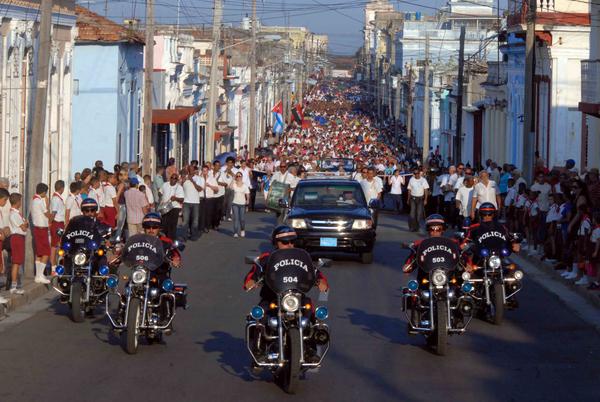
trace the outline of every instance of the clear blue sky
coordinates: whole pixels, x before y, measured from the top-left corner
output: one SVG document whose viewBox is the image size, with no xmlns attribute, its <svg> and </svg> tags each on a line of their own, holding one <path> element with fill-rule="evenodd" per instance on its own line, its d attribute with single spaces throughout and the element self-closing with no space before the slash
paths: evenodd
<svg viewBox="0 0 600 402">
<path fill-rule="evenodd" d="M 257 8 L 260 20 L 265 25 L 307 26 L 311 31 L 329 35 L 330 51 L 337 54 L 353 54 L 362 45 L 362 32 L 364 17 L 364 6 L 369 0 L 257 0 Z M 180 23 L 184 25 L 211 26 L 213 0 L 155 0 L 157 23 L 175 23 L 179 4 Z M 108 17 L 121 24 L 124 19 L 135 17 L 143 20 L 145 13 L 145 0 L 96 0 L 84 1 L 78 0 L 79 4 L 90 8 L 95 12 L 104 15 L 105 7 L 108 7 Z M 224 21 L 238 26 L 243 16 L 251 13 L 251 0 L 224 0 Z M 445 5 L 446 0 L 408 0 L 404 1 L 391 1 L 398 11 L 421 11 L 427 14 L 435 14 L 435 9 Z"/>
</svg>

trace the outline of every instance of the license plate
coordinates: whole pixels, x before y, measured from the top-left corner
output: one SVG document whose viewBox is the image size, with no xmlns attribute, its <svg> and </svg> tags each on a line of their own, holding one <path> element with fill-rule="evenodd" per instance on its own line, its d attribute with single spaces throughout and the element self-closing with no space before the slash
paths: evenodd
<svg viewBox="0 0 600 402">
<path fill-rule="evenodd" d="M 337 238 L 320 238 L 320 246 L 323 247 L 337 247 Z"/>
</svg>

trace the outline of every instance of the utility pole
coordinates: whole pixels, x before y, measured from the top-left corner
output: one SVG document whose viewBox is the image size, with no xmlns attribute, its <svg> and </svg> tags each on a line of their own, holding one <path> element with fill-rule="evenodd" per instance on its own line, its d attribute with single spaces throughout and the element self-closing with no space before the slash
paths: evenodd
<svg viewBox="0 0 600 402">
<path fill-rule="evenodd" d="M 424 73 L 424 89 L 423 112 L 423 148 L 422 157 L 423 165 L 425 165 L 427 161 L 429 153 L 430 135 L 430 110 L 429 77 L 429 33 L 427 33 L 426 36 L 425 52 Z"/>
<path fill-rule="evenodd" d="M 456 121 L 455 146 L 454 159 L 455 164 L 461 162 L 461 150 L 462 128 L 463 101 L 464 83 L 464 53 L 465 31 L 465 26 L 463 25 L 460 30 L 460 38 L 458 76 L 457 110 Z"/>
<path fill-rule="evenodd" d="M 535 70 L 535 21 L 537 4 L 535 0 L 529 0 L 529 8 L 527 18 L 527 26 L 525 56 L 525 71 L 524 94 L 524 107 L 523 112 L 524 116 L 523 133 L 523 176 L 527 181 L 531 181 L 533 176 L 533 158 L 534 146 L 535 124 L 534 114 L 535 110 L 533 92 L 533 77 Z"/>
<path fill-rule="evenodd" d="M 249 155 L 253 159 L 256 146 L 256 39 L 257 24 L 256 7 L 256 0 L 252 0 L 252 23 L 251 27 L 252 33 L 251 52 L 250 59 L 251 57 L 250 86 L 250 110 L 249 133 Z"/>
<path fill-rule="evenodd" d="M 34 196 L 36 185 L 42 181 L 43 173 L 43 158 L 47 102 L 50 51 L 52 46 L 51 37 L 52 12 L 53 4 L 53 0 L 42 0 L 40 5 L 41 9 L 40 21 L 38 34 L 39 38 L 38 58 L 37 64 L 35 94 L 34 117 L 29 146 L 27 169 L 27 181 L 26 196 L 24 202 L 25 210 L 29 211 L 30 200 Z"/>
<path fill-rule="evenodd" d="M 147 0 L 146 11 L 145 57 L 144 80 L 144 100 L 142 150 L 142 158 L 141 158 L 143 174 L 152 174 L 151 150 L 152 146 L 152 119 L 153 99 L 152 95 L 153 91 L 153 75 L 154 25 L 154 0 Z"/>
<path fill-rule="evenodd" d="M 413 104 L 413 83 L 412 78 L 413 74 L 412 69 L 412 64 L 409 65 L 408 82 L 407 108 L 407 137 L 412 140 L 412 126 Z"/>
<path fill-rule="evenodd" d="M 220 30 L 222 14 L 222 0 L 214 0 L 213 25 L 212 30 L 213 38 L 211 54 L 211 64 L 209 90 L 209 100 L 206 133 L 206 139 L 205 160 L 212 161 L 215 155 L 215 142 L 216 120 L 216 106 L 219 88 L 218 66 L 220 50 L 219 48 L 220 40 Z"/>
</svg>

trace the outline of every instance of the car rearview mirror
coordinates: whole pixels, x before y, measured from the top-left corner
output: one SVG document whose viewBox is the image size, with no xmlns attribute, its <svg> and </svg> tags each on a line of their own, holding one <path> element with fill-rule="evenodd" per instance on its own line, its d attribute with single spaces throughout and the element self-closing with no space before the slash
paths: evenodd
<svg viewBox="0 0 600 402">
<path fill-rule="evenodd" d="M 289 204 L 288 200 L 284 199 L 279 199 L 278 203 L 279 207 L 284 208 L 289 208 Z"/>
</svg>

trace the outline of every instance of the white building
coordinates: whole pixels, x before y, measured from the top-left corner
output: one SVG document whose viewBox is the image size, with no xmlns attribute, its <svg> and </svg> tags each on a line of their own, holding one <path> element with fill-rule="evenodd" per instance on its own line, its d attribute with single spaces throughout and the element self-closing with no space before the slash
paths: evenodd
<svg viewBox="0 0 600 402">
<path fill-rule="evenodd" d="M 0 176 L 8 177 L 12 191 L 23 191 L 24 187 L 27 156 L 27 146 L 33 125 L 34 87 L 35 89 L 38 43 L 38 34 L 40 0 L 20 0 L 16 2 L 8 0 L 0 0 L 0 87 L 1 91 L 0 108 Z M 76 33 L 74 5 L 74 1 L 63 1 L 53 7 L 52 44 L 48 82 L 48 92 L 46 118 L 46 126 L 44 132 L 43 181 L 49 183 L 59 179 L 68 179 L 70 168 L 72 76 L 71 67 L 74 42 Z"/>
</svg>

